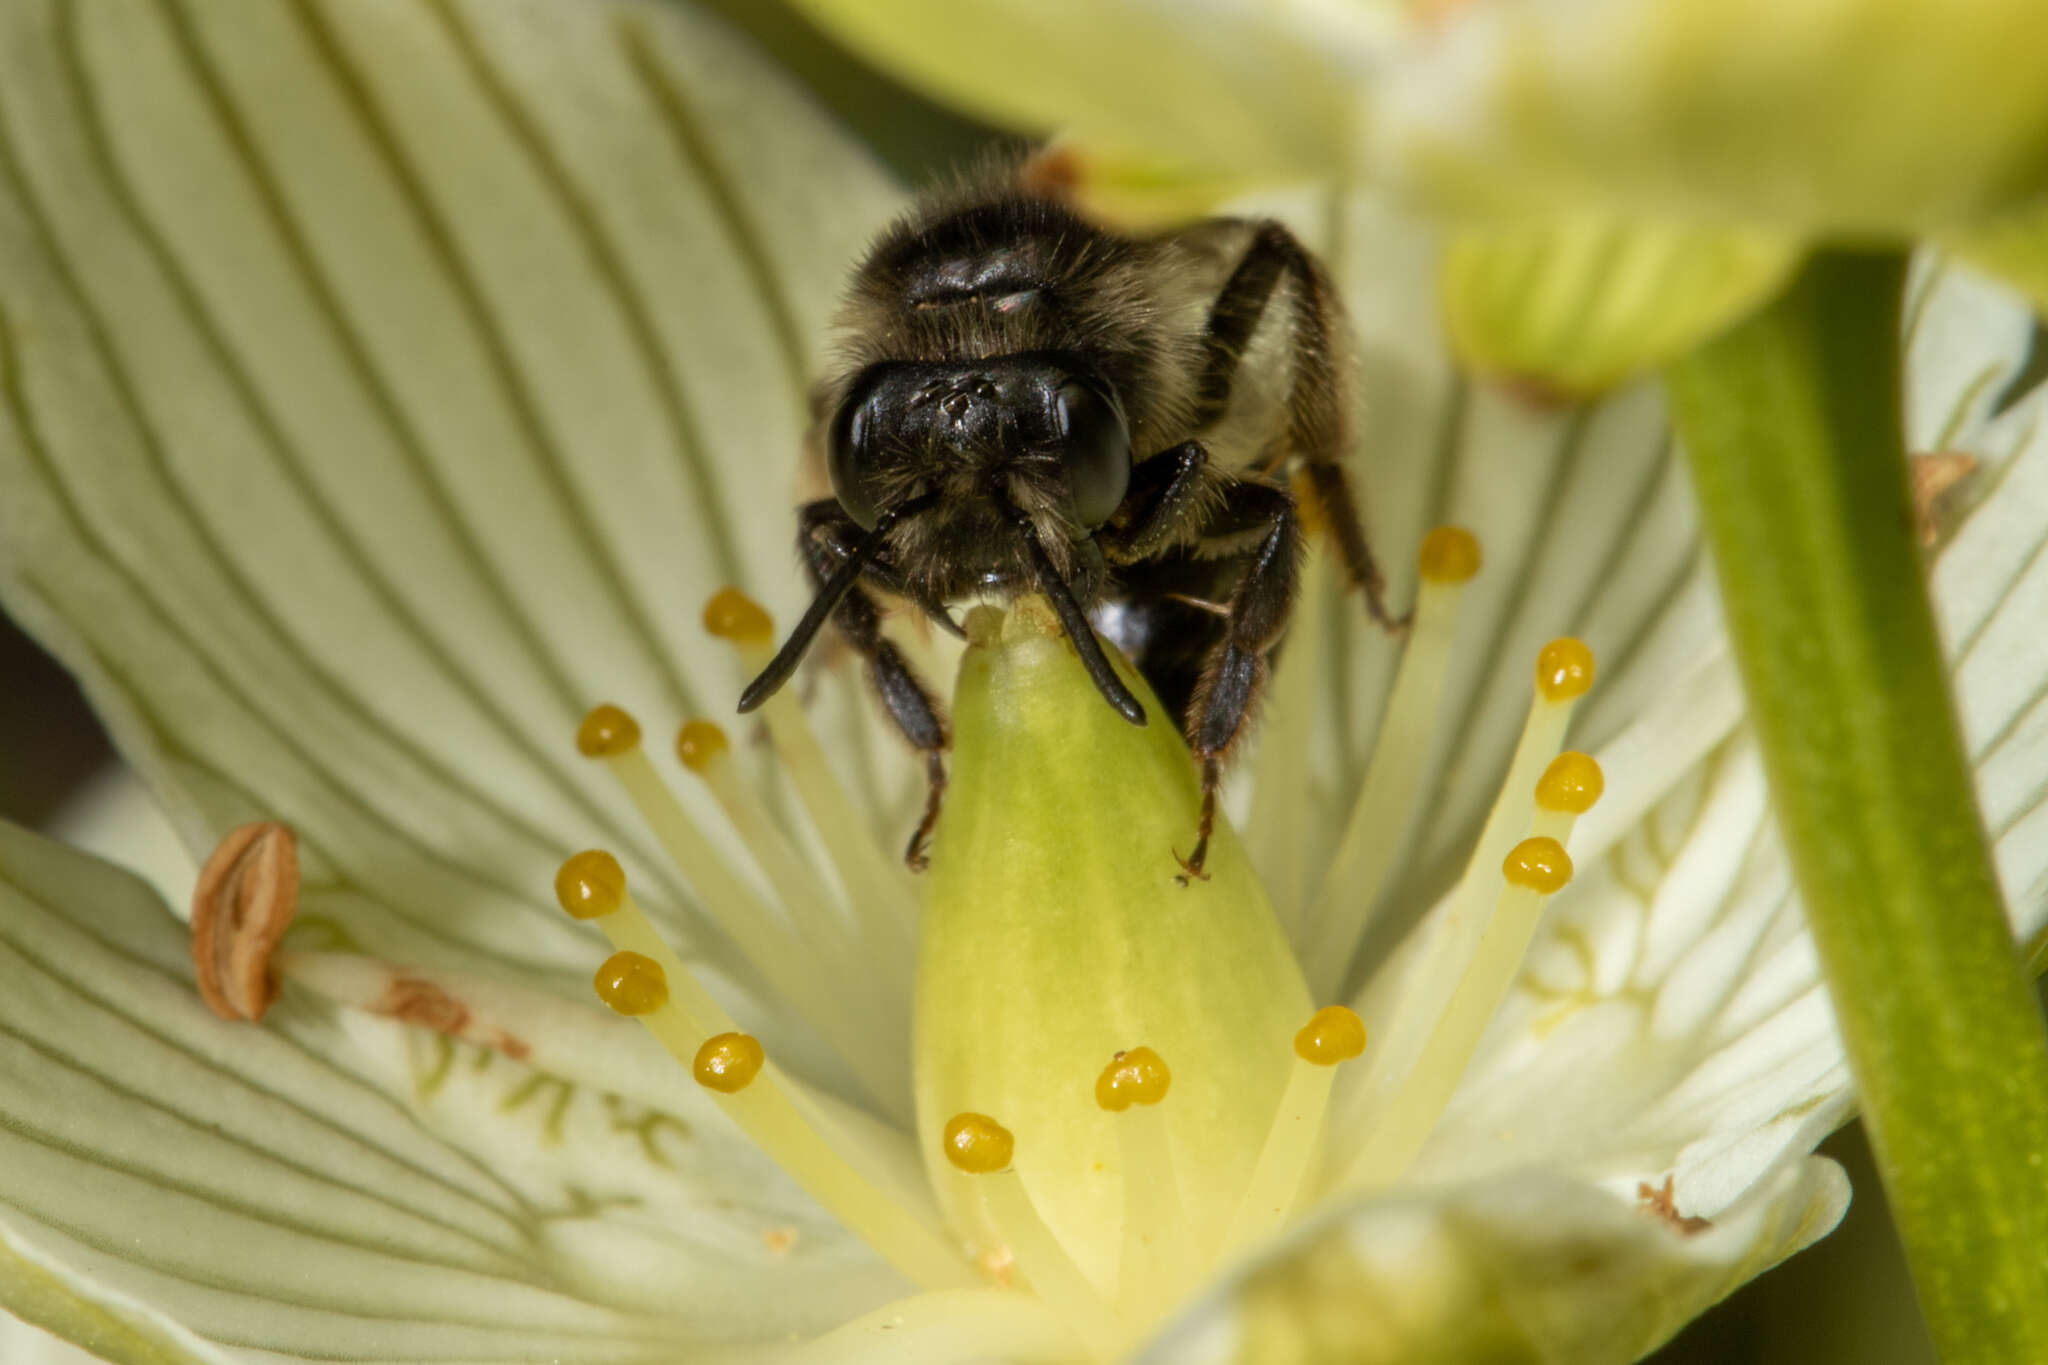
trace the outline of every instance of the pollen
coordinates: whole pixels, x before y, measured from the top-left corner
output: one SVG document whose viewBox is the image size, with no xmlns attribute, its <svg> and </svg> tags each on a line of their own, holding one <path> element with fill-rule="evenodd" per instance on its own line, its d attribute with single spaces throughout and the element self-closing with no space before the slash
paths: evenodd
<svg viewBox="0 0 2048 1365">
<path fill-rule="evenodd" d="M 979 1175 L 992 1174 L 1009 1167 L 1014 1153 L 1014 1135 L 990 1116 L 964 1111 L 948 1121 L 944 1129 L 942 1146 L 948 1162 L 962 1172 Z"/>
<path fill-rule="evenodd" d="M 1443 526 L 1432 530 L 1424 539 L 1418 557 L 1418 572 L 1425 582 L 1453 584 L 1467 582 L 1478 573 L 1482 562 L 1480 544 L 1471 532 L 1456 526 Z"/>
<path fill-rule="evenodd" d="M 1561 637 L 1551 641 L 1540 651 L 1536 671 L 1537 687 L 1550 702 L 1566 702 L 1582 696 L 1591 688 L 1595 673 L 1595 661 L 1591 649 L 1575 637 Z"/>
<path fill-rule="evenodd" d="M 1573 877 L 1573 864 L 1563 846 L 1553 838 L 1539 836 L 1523 840 L 1509 854 L 1503 863 L 1503 872 L 1509 883 L 1546 895 L 1553 894 L 1562 889 Z"/>
<path fill-rule="evenodd" d="M 734 1094 L 746 1088 L 760 1072 L 765 1062 L 765 1053 L 759 1041 L 751 1035 L 738 1032 L 726 1032 L 707 1039 L 697 1052 L 692 1065 L 692 1075 L 699 1085 L 724 1094 Z"/>
<path fill-rule="evenodd" d="M 669 998 L 669 988 L 666 974 L 660 964 L 645 955 L 628 950 L 616 952 L 601 965 L 594 976 L 595 989 L 600 998 L 617 1013 L 627 1016 L 637 1016 L 651 1013 L 666 1004 Z"/>
<path fill-rule="evenodd" d="M 589 850 L 573 855 L 562 864 L 554 881 L 558 902 L 566 913 L 577 919 L 595 919 L 612 913 L 618 909 L 624 896 L 626 883 L 623 870 L 612 855 L 602 850 Z"/>
<path fill-rule="evenodd" d="M 1117 1055 L 1100 1074 L 1095 1085 L 1096 1101 L 1101 1108 L 1113 1112 L 1122 1112 L 1134 1104 L 1155 1106 L 1165 1098 L 1171 1084 L 1171 1072 L 1161 1057 L 1150 1048 L 1142 1046 Z"/>
<path fill-rule="evenodd" d="M 715 723 L 697 718 L 685 723 L 679 731 L 676 743 L 677 754 L 684 766 L 694 772 L 701 772 L 729 749 L 729 741 L 723 729 Z"/>
<path fill-rule="evenodd" d="M 714 637 L 740 642 L 767 642 L 773 637 L 773 619 L 764 608 L 734 587 L 726 587 L 714 594 L 706 604 L 703 614 L 704 628 Z"/>
<path fill-rule="evenodd" d="M 1552 761 L 1536 786 L 1536 802 L 1545 810 L 1582 815 L 1598 802 L 1604 791 L 1604 776 L 1598 762 L 1589 755 L 1568 750 Z"/>
<path fill-rule="evenodd" d="M 640 743 L 641 731 L 637 721 L 625 710 L 613 704 L 600 704 L 587 714 L 578 727 L 575 744 L 585 757 L 611 757 L 631 751 Z"/>
<path fill-rule="evenodd" d="M 1329 1067 L 1357 1057 L 1363 1053 L 1367 1040 L 1367 1030 L 1359 1015 L 1343 1005 L 1332 1005 L 1319 1010 L 1294 1037 L 1294 1049 L 1298 1057 L 1317 1066 Z"/>
</svg>

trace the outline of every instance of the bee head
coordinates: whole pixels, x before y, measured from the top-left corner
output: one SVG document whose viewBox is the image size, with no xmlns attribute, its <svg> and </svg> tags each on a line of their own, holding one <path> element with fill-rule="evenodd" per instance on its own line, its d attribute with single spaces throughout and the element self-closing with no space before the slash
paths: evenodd
<svg viewBox="0 0 2048 1365">
<path fill-rule="evenodd" d="M 1075 356 L 1042 352 L 963 362 L 883 362 L 856 376 L 829 427 L 826 455 L 835 495 L 851 518 L 871 530 L 884 514 L 926 493 L 939 494 L 939 508 L 977 520 L 1014 521 L 1004 510 L 1022 511 L 1048 538 L 1060 522 L 1064 539 L 1084 537 L 1107 521 L 1124 499 L 1131 473 L 1131 445 L 1123 408 L 1114 390 Z"/>
<path fill-rule="evenodd" d="M 962 362 L 882 362 L 856 375 L 827 430 L 827 462 L 835 494 L 845 513 L 868 533 L 820 593 L 782 650 L 742 696 L 742 711 L 758 705 L 790 676 L 810 639 L 888 540 L 898 575 L 931 608 L 948 598 L 976 590 L 1017 591 L 1035 588 L 1049 599 L 1104 698 L 1132 723 L 1145 724 L 1144 710 L 1106 658 L 1082 608 L 1105 576 L 1104 558 L 1092 535 L 1121 506 L 1131 477 L 1132 451 L 1124 410 L 1113 388 L 1077 358 L 1059 353 L 1033 353 Z"/>
</svg>

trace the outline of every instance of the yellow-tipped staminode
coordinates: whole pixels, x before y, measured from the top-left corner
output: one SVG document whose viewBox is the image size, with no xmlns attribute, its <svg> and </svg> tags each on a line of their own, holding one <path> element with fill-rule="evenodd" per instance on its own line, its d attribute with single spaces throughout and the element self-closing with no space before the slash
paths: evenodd
<svg viewBox="0 0 2048 1365">
<path fill-rule="evenodd" d="M 626 752 L 638 745 L 641 735 L 639 724 L 630 714 L 615 705 L 602 704 L 589 711 L 580 724 L 576 736 L 577 749 L 586 757 L 607 757 Z"/>
<path fill-rule="evenodd" d="M 1427 583 L 1448 584 L 1463 583 L 1476 576 L 1482 565 L 1480 544 L 1472 533 L 1460 527 L 1443 526 L 1434 529 L 1425 537 L 1418 554 L 1418 570 L 1420 578 Z"/>
<path fill-rule="evenodd" d="M 1181 1195 L 1165 1113 L 1160 1108 L 1171 1090 L 1172 1075 L 1164 1060 L 1151 1048 L 1142 1046 L 1117 1054 L 1096 1079 L 1095 1096 L 1100 1109 L 1125 1116 L 1118 1123 L 1123 1191 L 1123 1222 L 1118 1284 L 1118 1306 L 1123 1316 L 1141 1323 L 1149 1322 L 1192 1287 L 1198 1262 Z"/>
<path fill-rule="evenodd" d="M 612 855 L 602 850 L 586 850 L 564 861 L 554 880 L 558 903 L 565 912 L 578 919 L 595 919 L 612 913 L 620 907 L 625 890 L 624 871 Z"/>
<path fill-rule="evenodd" d="M 1384 1106 L 1369 1124 L 1368 1137 L 1342 1177 L 1345 1184 L 1366 1189 L 1385 1188 L 1405 1171 L 1447 1105 L 1490 1020 L 1513 982 L 1548 898 L 1569 883 L 1573 870 L 1565 845 L 1575 819 L 1596 801 L 1605 785 L 1597 764 L 1588 757 L 1558 753 L 1575 704 L 1591 685 L 1595 660 L 1584 643 L 1565 637 L 1547 644 L 1538 659 L 1533 704 L 1505 786 L 1498 797 L 1415 986 L 1402 1001 L 1429 1025 L 1426 1034 L 1390 1064 L 1401 1078 L 1384 1092 Z M 1480 913 L 1487 899 L 1494 903 L 1491 914 Z M 1532 831 L 1509 844 L 1516 830 Z"/>
<path fill-rule="evenodd" d="M 1536 670 L 1538 688 L 1546 699 L 1553 702 L 1572 700 L 1584 695 L 1591 688 L 1595 673 L 1595 661 L 1591 650 L 1582 642 L 1572 637 L 1560 637 L 1549 642 L 1540 653 Z"/>
<path fill-rule="evenodd" d="M 1098 1106 L 1112 1112 L 1122 1112 L 1134 1105 L 1156 1105 L 1165 1098 L 1171 1083 L 1171 1073 L 1163 1060 L 1151 1048 L 1142 1046 L 1119 1054 L 1103 1069 L 1096 1082 L 1095 1093 Z"/>
<path fill-rule="evenodd" d="M 737 589 L 728 587 L 718 591 L 708 600 L 703 613 L 703 624 L 707 632 L 715 637 L 731 641 L 760 644 L 772 643 L 774 631 L 773 619 L 765 609 Z"/>
<path fill-rule="evenodd" d="M 1384 884 L 1406 847 L 1420 805 L 1414 799 L 1440 722 L 1451 656 L 1466 585 L 1479 572 L 1482 556 L 1477 539 L 1460 527 L 1438 527 L 1426 537 L 1418 555 L 1418 591 L 1409 630 L 1372 755 L 1341 840 L 1309 913 L 1301 940 L 1313 990 L 1326 997 L 1340 986 Z"/>
<path fill-rule="evenodd" d="M 729 749 L 729 741 L 723 729 L 713 722 L 699 719 L 686 722 L 679 729 L 676 746 L 678 759 L 693 772 L 701 772 Z"/>
<path fill-rule="evenodd" d="M 1583 753 L 1568 750 L 1553 760 L 1538 783 L 1536 801 L 1540 808 L 1579 815 L 1591 809 L 1604 793 L 1604 775 L 1597 761 Z"/>
<path fill-rule="evenodd" d="M 735 1094 L 747 1087 L 760 1072 L 765 1061 L 764 1049 L 757 1039 L 745 1033 L 727 1032 L 712 1036 L 699 1048 L 692 1066 L 693 1077 L 700 1085 L 723 1094 Z"/>
<path fill-rule="evenodd" d="M 803 934 L 784 926 L 728 859 L 730 851 L 706 834 L 662 777 L 639 742 L 639 725 L 618 708 L 607 706 L 595 709 L 579 729 L 578 746 L 584 754 L 602 760 L 637 808 L 700 903 L 783 998 L 793 1003 L 820 1035 L 841 1046 L 841 1054 L 880 1105 L 903 1113 L 903 1042 L 900 1028 L 866 1008 L 857 991 L 843 989 L 827 971 L 821 953 L 845 952 L 844 941 L 820 930 L 835 918 L 821 885 L 806 901 L 785 901 Z M 677 756 L 702 778 L 722 769 L 728 743 L 721 728 L 702 720 L 686 723 L 678 734 Z M 602 896 L 585 910 L 558 878 L 558 894 L 571 913 L 584 917 L 601 913 Z M 748 620 L 742 604 L 713 605 L 706 617 Z M 777 848 L 754 849 L 770 867 L 788 860 Z M 789 876 L 771 872 L 771 880 L 780 890 L 791 884 Z M 754 830 L 741 823 L 743 841 Z"/>
<path fill-rule="evenodd" d="M 1363 1021 L 1352 1009 L 1334 1004 L 1320 1010 L 1295 1034 L 1294 1051 L 1299 1058 L 1316 1066 L 1330 1067 L 1362 1055 L 1367 1042 L 1367 1032 Z"/>
<path fill-rule="evenodd" d="M 1510 884 L 1546 895 L 1554 894 L 1568 884 L 1573 873 L 1572 862 L 1562 845 L 1555 838 L 1536 836 L 1524 840 L 1511 851 L 1503 863 L 1503 874 Z"/>
<path fill-rule="evenodd" d="M 636 1016 L 658 1043 L 712 1093 L 722 1109 L 747 1137 L 825 1208 L 913 1280 L 929 1288 L 957 1288 L 975 1283 L 973 1274 L 954 1241 L 923 1208 L 878 1185 L 834 1145 L 835 1133 L 820 1131 L 769 1067 L 757 1041 L 741 1031 L 649 922 L 621 878 L 616 906 L 596 921 L 616 951 L 596 976 L 599 993 L 618 1011 Z M 712 1035 L 707 1058 L 705 1036 Z"/>
<path fill-rule="evenodd" d="M 1364 1021 L 1347 1006 L 1329 1006 L 1317 1011 L 1295 1034 L 1288 1082 L 1260 1156 L 1218 1247 L 1219 1257 L 1230 1258 L 1277 1230 L 1302 1197 L 1305 1178 L 1319 1151 L 1336 1067 L 1363 1054 L 1367 1039 Z"/>
<path fill-rule="evenodd" d="M 628 1016 L 649 1014 L 665 1005 L 669 998 L 667 974 L 659 963 L 644 955 L 633 951 L 621 951 L 615 953 L 600 966 L 594 977 L 595 989 L 600 998 L 617 1013 Z"/>
<path fill-rule="evenodd" d="M 867 955 L 880 961 L 885 972 L 893 962 L 907 960 L 914 951 L 916 928 L 913 912 L 916 897 L 905 872 L 869 838 L 867 814 L 834 774 L 793 688 L 784 687 L 762 702 L 757 713 L 847 892 Z M 757 674 L 770 662 L 774 648 L 773 625 L 766 611 L 732 587 L 714 594 L 704 610 L 705 627 L 713 636 L 730 642 L 747 672 Z"/>
<path fill-rule="evenodd" d="M 976 1113 L 960 1113 L 949 1120 L 943 1130 L 941 1148 L 948 1162 L 957 1169 L 968 1174 L 991 1174 L 1009 1167 L 1014 1153 L 1014 1135 L 991 1117 Z"/>
</svg>

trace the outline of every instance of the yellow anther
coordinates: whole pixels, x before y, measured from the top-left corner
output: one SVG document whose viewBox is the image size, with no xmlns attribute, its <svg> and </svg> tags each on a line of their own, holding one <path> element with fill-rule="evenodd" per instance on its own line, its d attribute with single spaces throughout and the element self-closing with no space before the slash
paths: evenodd
<svg viewBox="0 0 2048 1365">
<path fill-rule="evenodd" d="M 631 1017 L 650 1013 L 664 1005 L 669 997 L 668 982 L 663 968 L 653 959 L 631 951 L 620 951 L 607 958 L 594 975 L 595 989 L 600 998 L 617 1013 Z"/>
<path fill-rule="evenodd" d="M 1547 810 L 1582 815 L 1598 802 L 1604 791 L 1604 775 L 1597 761 L 1588 754 L 1567 750 L 1556 757 L 1539 780 L 1536 789 L 1537 804 Z"/>
<path fill-rule="evenodd" d="M 1332 1005 L 1319 1010 L 1295 1036 L 1294 1049 L 1299 1058 L 1319 1066 L 1333 1066 L 1361 1055 L 1367 1043 L 1367 1030 L 1360 1016 L 1346 1006 Z"/>
<path fill-rule="evenodd" d="M 749 1034 L 729 1032 L 710 1037 L 698 1050 L 692 1068 L 693 1077 L 702 1086 L 721 1093 L 732 1094 L 744 1089 L 759 1073 L 765 1061 L 765 1053 L 759 1041 Z"/>
<path fill-rule="evenodd" d="M 683 764 L 692 771 L 701 771 L 729 748 L 729 742 L 723 728 L 712 722 L 700 719 L 687 722 L 680 728 L 677 739 L 677 753 Z"/>
<path fill-rule="evenodd" d="M 1427 582 L 1449 584 L 1466 582 L 1476 575 L 1482 564 L 1481 549 L 1476 537 L 1462 527 L 1442 526 L 1430 531 L 1422 543 L 1418 558 L 1419 575 Z"/>
<path fill-rule="evenodd" d="M 629 752 L 639 745 L 641 731 L 637 721 L 628 713 L 615 705 L 603 704 L 591 709 L 579 726 L 576 738 L 578 750 L 587 757 L 610 757 Z"/>
<path fill-rule="evenodd" d="M 1121 1113 L 1133 1104 L 1156 1105 L 1165 1098 L 1171 1083 L 1171 1073 L 1159 1055 L 1148 1047 L 1141 1046 L 1116 1055 L 1099 1076 L 1094 1090 L 1100 1108 Z"/>
<path fill-rule="evenodd" d="M 1548 895 L 1556 893 L 1570 881 L 1573 875 L 1573 865 L 1564 847 L 1555 839 L 1540 836 L 1522 840 L 1509 854 L 1503 864 L 1504 875 L 1510 883 Z"/>
<path fill-rule="evenodd" d="M 741 642 L 770 640 L 773 634 L 773 621 L 767 611 L 736 588 L 726 587 L 715 593 L 707 603 L 703 615 L 704 628 L 715 637 Z"/>
<path fill-rule="evenodd" d="M 942 1147 L 950 1164 L 967 1174 L 992 1174 L 1009 1167 L 1014 1153 L 1014 1135 L 994 1119 L 978 1113 L 962 1112 L 948 1121 L 944 1130 Z"/>
<path fill-rule="evenodd" d="M 611 913 L 620 907 L 625 891 L 625 873 L 615 858 L 604 850 L 588 850 L 572 856 L 561 865 L 555 880 L 557 899 L 563 910 L 576 919 L 594 919 Z"/>
<path fill-rule="evenodd" d="M 1592 686 L 1595 673 L 1595 661 L 1591 649 L 1580 640 L 1570 637 L 1560 637 L 1546 644 L 1539 655 L 1536 671 L 1536 683 L 1545 698 L 1553 702 L 1563 702 L 1583 696 Z"/>
</svg>

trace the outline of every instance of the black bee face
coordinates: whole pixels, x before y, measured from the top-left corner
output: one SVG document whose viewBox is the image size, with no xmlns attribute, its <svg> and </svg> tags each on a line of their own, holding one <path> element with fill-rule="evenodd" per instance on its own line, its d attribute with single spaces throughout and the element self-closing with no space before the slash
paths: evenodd
<svg viewBox="0 0 2048 1365">
<path fill-rule="evenodd" d="M 1024 354 L 966 362 L 886 362 L 872 366 L 855 379 L 832 422 L 826 447 L 834 493 L 849 516 L 867 530 L 912 500 L 933 499 L 922 518 L 946 545 L 947 559 L 964 580 L 994 586 L 1013 580 L 1020 527 L 1028 524 L 1054 543 L 1076 540 L 1106 523 L 1124 499 L 1131 473 L 1131 444 L 1121 404 L 1110 387 L 1092 376 L 1075 356 Z"/>
</svg>

